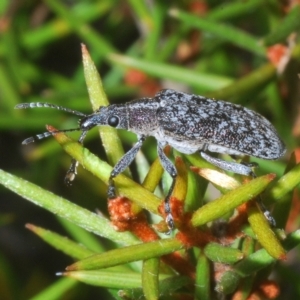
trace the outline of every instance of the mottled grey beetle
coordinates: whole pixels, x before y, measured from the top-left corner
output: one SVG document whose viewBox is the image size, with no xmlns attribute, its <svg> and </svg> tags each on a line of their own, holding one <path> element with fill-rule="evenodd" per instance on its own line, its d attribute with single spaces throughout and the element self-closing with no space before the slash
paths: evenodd
<svg viewBox="0 0 300 300">
<path fill-rule="evenodd" d="M 153 98 L 142 98 L 123 104 L 113 104 L 106 107 L 101 107 L 96 111 L 89 115 L 56 105 L 45 103 L 26 103 L 17 105 L 16 108 L 21 109 L 39 107 L 48 107 L 69 112 L 82 117 L 78 128 L 51 132 L 46 132 L 24 140 L 22 144 L 27 144 L 52 135 L 58 132 L 63 132 L 79 130 L 83 132 L 78 141 L 82 144 L 87 132 L 95 126 L 104 125 L 126 129 L 137 134 L 138 140 L 131 150 L 126 153 L 114 167 L 109 178 L 108 194 L 109 198 L 115 198 L 115 188 L 113 178 L 125 170 L 132 162 L 147 136 L 154 136 L 158 143 L 158 155 L 164 169 L 170 174 L 173 179 L 170 189 L 165 199 L 165 211 L 167 216 L 166 220 L 170 229 L 174 228 L 173 218 L 170 209 L 169 200 L 174 188 L 177 171 L 174 165 L 162 151 L 167 144 L 184 154 L 191 154 L 197 152 L 206 160 L 212 164 L 224 170 L 244 175 L 255 176 L 252 170 L 253 164 L 230 162 L 209 156 L 205 151 L 234 155 L 247 155 L 270 160 L 278 159 L 286 152 L 285 147 L 271 123 L 258 113 L 241 106 L 222 101 L 218 101 L 195 95 L 176 91 L 169 89 L 159 91 Z M 78 162 L 73 160 L 66 176 L 67 184 L 74 180 Z M 271 224 L 275 225 L 275 221 L 260 202 L 266 217 Z"/>
</svg>

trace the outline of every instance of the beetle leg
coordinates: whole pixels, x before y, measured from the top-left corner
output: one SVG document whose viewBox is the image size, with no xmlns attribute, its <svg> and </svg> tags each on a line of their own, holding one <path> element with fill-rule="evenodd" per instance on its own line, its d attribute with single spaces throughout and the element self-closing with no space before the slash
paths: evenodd
<svg viewBox="0 0 300 300">
<path fill-rule="evenodd" d="M 108 182 L 108 190 L 107 194 L 109 199 L 115 198 L 116 195 L 114 182 L 113 180 L 116 176 L 124 171 L 131 163 L 134 159 L 138 151 L 140 150 L 145 139 L 145 136 L 140 136 L 137 143 L 124 155 L 114 167 L 112 171 L 111 172 Z"/>
<path fill-rule="evenodd" d="M 256 201 L 259 207 L 263 213 L 268 222 L 271 226 L 271 227 L 275 228 L 276 226 L 276 222 L 274 218 L 273 217 L 270 212 L 263 203 L 261 195 L 259 195 L 257 201 Z M 243 163 L 245 164 L 257 166 L 259 165 L 256 163 Z M 257 177 L 255 173 L 253 171 L 253 178 L 255 178 Z"/>
<path fill-rule="evenodd" d="M 276 222 L 274 218 L 271 214 L 270 212 L 265 206 L 262 201 L 262 198 L 259 194 L 257 201 L 256 201 L 259 207 L 263 213 L 268 222 L 271 226 L 271 227 L 275 228 L 276 226 Z"/>
<path fill-rule="evenodd" d="M 71 186 L 77 174 L 77 168 L 79 164 L 79 163 L 76 159 L 72 159 L 71 162 L 71 164 L 65 176 L 64 181 L 66 185 Z"/>
<path fill-rule="evenodd" d="M 252 169 L 253 167 L 257 167 L 259 165 L 256 163 L 248 163 L 244 162 L 240 163 L 233 162 L 229 162 L 216 158 L 212 157 L 207 154 L 203 152 L 200 152 L 201 156 L 207 161 L 216 166 L 226 171 L 230 171 L 239 174 L 249 176 L 253 176 L 251 177 L 256 178 L 256 176 Z M 276 222 L 275 220 L 265 206 L 262 201 L 262 200 L 261 196 L 258 196 L 257 203 L 259 206 L 265 217 L 271 226 L 274 227 L 276 226 Z"/>
<path fill-rule="evenodd" d="M 160 143 L 158 143 L 158 156 L 163 167 L 170 175 L 172 177 L 172 181 L 171 186 L 165 198 L 164 202 L 164 206 L 166 217 L 166 222 L 170 230 L 174 230 L 174 220 L 172 215 L 169 201 L 171 196 L 174 189 L 175 184 L 177 175 L 177 171 L 174 165 L 165 154 L 163 150 L 164 145 Z"/>
<path fill-rule="evenodd" d="M 77 174 L 77 168 L 79 164 L 79 163 L 76 159 L 72 159 L 71 162 L 71 164 L 65 176 L 65 177 L 64 181 L 66 185 L 70 186 L 74 180 Z M 78 140 L 78 143 L 82 145 L 83 145 L 83 141 L 86 136 L 88 132 L 87 130 L 86 130 L 82 132 Z"/>
<path fill-rule="evenodd" d="M 253 165 L 251 164 L 247 164 L 232 162 L 225 161 L 221 159 L 210 156 L 204 152 L 201 151 L 200 154 L 205 160 L 218 167 L 226 171 L 230 171 L 235 173 L 238 174 L 255 177 L 255 174 L 252 169 Z"/>
</svg>

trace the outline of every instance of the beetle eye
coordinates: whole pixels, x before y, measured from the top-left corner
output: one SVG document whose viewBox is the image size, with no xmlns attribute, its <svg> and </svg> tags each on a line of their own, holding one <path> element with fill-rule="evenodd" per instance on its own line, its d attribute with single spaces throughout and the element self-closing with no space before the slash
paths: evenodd
<svg viewBox="0 0 300 300">
<path fill-rule="evenodd" d="M 111 127 L 116 127 L 119 123 L 119 118 L 116 116 L 110 116 L 108 119 L 108 125 L 113 126 Z"/>
</svg>

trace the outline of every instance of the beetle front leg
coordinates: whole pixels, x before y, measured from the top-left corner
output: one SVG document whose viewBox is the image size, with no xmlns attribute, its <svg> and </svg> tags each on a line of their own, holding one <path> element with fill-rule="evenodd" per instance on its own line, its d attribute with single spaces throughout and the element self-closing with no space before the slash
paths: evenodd
<svg viewBox="0 0 300 300">
<path fill-rule="evenodd" d="M 66 185 L 71 186 L 72 182 L 74 181 L 77 174 L 77 168 L 79 164 L 79 163 L 76 159 L 72 159 L 71 162 L 71 164 L 65 176 L 65 177 L 64 181 Z M 80 136 L 77 142 L 83 146 L 83 141 L 86 136 L 88 132 L 89 131 L 83 131 Z"/>
<path fill-rule="evenodd" d="M 172 181 L 171 186 L 164 201 L 164 207 L 166 215 L 166 221 L 170 230 L 173 230 L 175 226 L 174 225 L 174 221 L 173 217 L 171 213 L 170 203 L 170 198 L 174 189 L 175 184 L 177 175 L 177 171 L 174 165 L 165 154 L 163 150 L 164 145 L 158 143 L 158 155 L 161 163 L 164 169 L 165 170 L 169 173 L 172 178 Z"/>
<path fill-rule="evenodd" d="M 140 136 L 137 143 L 124 155 L 114 167 L 112 171 L 111 172 L 108 182 L 108 190 L 107 194 L 109 199 L 112 199 L 116 197 L 115 187 L 113 179 L 119 174 L 123 172 L 131 163 L 134 159 L 138 151 L 140 150 L 145 139 L 145 136 Z"/>
</svg>

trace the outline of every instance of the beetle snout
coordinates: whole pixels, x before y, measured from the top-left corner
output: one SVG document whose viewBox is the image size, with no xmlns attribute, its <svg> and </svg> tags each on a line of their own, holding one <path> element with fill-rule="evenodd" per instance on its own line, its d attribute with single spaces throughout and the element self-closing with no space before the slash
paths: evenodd
<svg viewBox="0 0 300 300">
<path fill-rule="evenodd" d="M 79 121 L 79 126 L 81 129 L 82 130 L 87 131 L 85 130 L 89 130 L 97 125 L 92 118 L 88 116 L 89 117 L 84 118 Z"/>
</svg>

